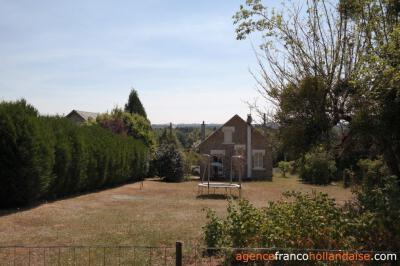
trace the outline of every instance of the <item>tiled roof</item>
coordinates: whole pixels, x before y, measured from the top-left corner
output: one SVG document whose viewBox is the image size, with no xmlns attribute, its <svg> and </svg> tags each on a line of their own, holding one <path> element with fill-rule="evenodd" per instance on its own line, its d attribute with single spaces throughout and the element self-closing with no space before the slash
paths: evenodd
<svg viewBox="0 0 400 266">
<path fill-rule="evenodd" d="M 96 118 L 99 114 L 99 113 L 83 111 L 76 110 L 72 110 L 67 116 L 67 117 L 71 114 L 75 112 L 76 113 L 80 116 L 86 121 L 88 121 L 90 119 L 96 119 Z"/>
</svg>

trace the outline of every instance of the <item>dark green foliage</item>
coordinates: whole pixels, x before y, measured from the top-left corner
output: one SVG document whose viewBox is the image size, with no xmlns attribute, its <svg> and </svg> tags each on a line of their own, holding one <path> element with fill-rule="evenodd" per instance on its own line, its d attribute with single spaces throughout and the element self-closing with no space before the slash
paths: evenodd
<svg viewBox="0 0 400 266">
<path fill-rule="evenodd" d="M 158 144 L 161 146 L 164 145 L 172 145 L 177 148 L 181 146 L 181 144 L 179 141 L 175 132 L 172 128 L 164 128 L 159 136 L 158 140 Z"/>
<path fill-rule="evenodd" d="M 139 98 L 137 91 L 134 89 L 132 89 L 129 96 L 127 104 L 125 106 L 125 111 L 130 113 L 133 114 L 137 114 L 144 117 L 145 118 L 147 118 L 147 115 L 143 106 Z"/>
<path fill-rule="evenodd" d="M 52 166 L 54 162 L 53 143 L 53 137 L 51 133 L 47 131 L 43 123 L 38 117 L 37 111 L 23 100 L 13 103 L 0 103 L 0 206 L 24 205 L 44 196 L 48 189 L 52 179 Z"/>
<path fill-rule="evenodd" d="M 157 170 L 159 177 L 165 177 L 166 182 L 179 182 L 183 181 L 184 173 L 184 163 L 182 154 L 177 149 L 174 145 L 161 145 L 155 153 L 155 157 L 153 163 L 154 166 Z"/>
<path fill-rule="evenodd" d="M 67 119 L 56 117 L 39 117 L 37 111 L 23 101 L 12 103 L 0 103 L 0 207 L 22 206 L 39 199 L 47 199 L 100 188 L 142 178 L 146 173 L 148 148 L 140 141 L 127 136 L 119 136 L 97 125 L 90 125 L 78 126 Z"/>
<path fill-rule="evenodd" d="M 300 171 L 299 175 L 302 180 L 308 183 L 321 185 L 330 183 L 330 181 L 334 180 L 336 176 L 336 171 L 337 171 L 334 158 L 322 147 L 318 147 L 313 150 L 305 154 L 305 155 L 301 160 L 300 167 Z"/>
<path fill-rule="evenodd" d="M 282 144 L 285 151 L 290 154 L 301 154 L 308 151 L 309 147 L 313 145 L 320 140 L 327 138 L 331 126 L 326 109 L 326 89 L 322 79 L 315 77 L 305 77 L 297 86 L 293 84 L 286 87 L 280 94 L 280 99 L 279 110 L 276 115 L 280 125 L 280 132 Z"/>
<path fill-rule="evenodd" d="M 380 158 L 375 160 L 362 160 L 357 164 L 360 166 L 363 183 L 355 190 L 356 204 L 350 205 L 349 213 L 354 221 L 349 230 L 355 237 L 359 249 L 370 250 L 400 250 L 400 185 L 397 177 L 387 175 L 388 169 Z"/>
<path fill-rule="evenodd" d="M 360 245 L 364 249 L 387 250 L 400 250 L 400 188 L 398 178 L 395 176 L 386 176 L 382 178 L 382 184 L 374 186 L 368 187 L 364 184 L 363 188 L 357 193 L 358 201 L 360 208 L 359 212 L 353 212 L 354 215 L 358 215 L 354 230 Z"/>
</svg>

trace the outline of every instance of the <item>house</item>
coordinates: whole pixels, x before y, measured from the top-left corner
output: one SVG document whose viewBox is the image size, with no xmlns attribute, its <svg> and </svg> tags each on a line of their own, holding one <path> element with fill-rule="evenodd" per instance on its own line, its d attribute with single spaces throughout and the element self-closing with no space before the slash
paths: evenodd
<svg viewBox="0 0 400 266">
<path fill-rule="evenodd" d="M 95 120 L 98 115 L 98 113 L 82 111 L 74 110 L 72 110 L 67 116 L 66 114 L 66 118 L 68 118 L 73 121 L 77 123 L 82 123 L 91 120 Z"/>
<path fill-rule="evenodd" d="M 245 160 L 244 171 L 243 175 L 244 179 L 261 179 L 272 180 L 272 161 L 271 150 L 268 145 L 268 140 L 259 129 L 257 129 L 251 125 L 252 119 L 250 114 L 246 123 L 240 116 L 236 115 L 229 120 L 205 139 L 205 126 L 204 121 L 201 128 L 201 135 L 202 141 L 198 146 L 200 154 L 206 154 L 210 155 L 211 161 L 211 178 L 220 179 L 227 179 L 230 177 L 231 165 L 231 158 L 235 155 L 242 155 Z M 202 163 L 200 171 L 202 176 L 204 173 L 206 164 Z"/>
</svg>

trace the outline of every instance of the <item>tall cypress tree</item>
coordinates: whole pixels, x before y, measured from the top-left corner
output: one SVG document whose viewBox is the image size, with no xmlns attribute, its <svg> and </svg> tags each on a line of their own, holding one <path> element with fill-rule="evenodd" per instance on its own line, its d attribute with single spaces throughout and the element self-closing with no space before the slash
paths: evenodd
<svg viewBox="0 0 400 266">
<path fill-rule="evenodd" d="M 128 103 L 125 106 L 125 111 L 131 113 L 131 114 L 135 113 L 147 118 L 147 115 L 143 106 L 139 98 L 138 94 L 136 90 L 132 88 L 128 99 Z"/>
</svg>

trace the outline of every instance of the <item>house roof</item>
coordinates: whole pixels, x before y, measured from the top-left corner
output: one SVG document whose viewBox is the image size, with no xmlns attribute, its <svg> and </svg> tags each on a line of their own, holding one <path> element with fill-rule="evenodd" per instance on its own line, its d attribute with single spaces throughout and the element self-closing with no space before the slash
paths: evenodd
<svg viewBox="0 0 400 266">
<path fill-rule="evenodd" d="M 66 117 L 68 117 L 72 115 L 74 113 L 75 113 L 81 117 L 86 121 L 88 121 L 90 119 L 96 119 L 96 118 L 99 114 L 99 113 L 83 111 L 76 110 L 72 110 Z"/>
<path fill-rule="evenodd" d="M 237 118 L 243 122 L 243 123 L 248 124 L 244 119 L 239 116 L 239 115 L 236 114 L 221 126 L 213 132 L 206 138 L 205 137 L 204 141 L 200 142 L 196 147 L 200 147 L 203 143 L 207 142 L 208 140 L 209 139 L 219 131 L 227 124 L 232 120 L 236 118 Z M 253 125 L 250 124 L 250 125 L 253 129 Z M 256 134 L 258 133 L 256 130 Z"/>
</svg>

